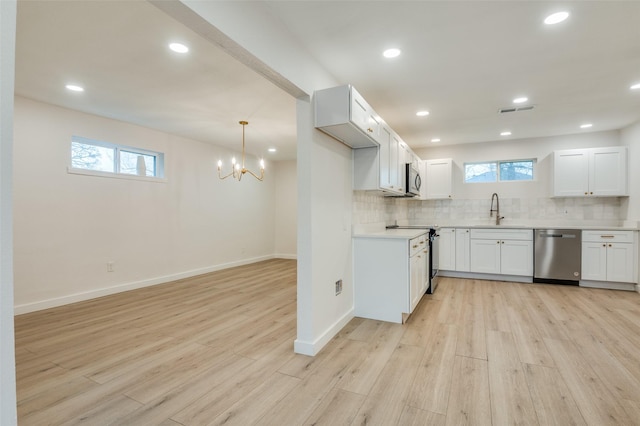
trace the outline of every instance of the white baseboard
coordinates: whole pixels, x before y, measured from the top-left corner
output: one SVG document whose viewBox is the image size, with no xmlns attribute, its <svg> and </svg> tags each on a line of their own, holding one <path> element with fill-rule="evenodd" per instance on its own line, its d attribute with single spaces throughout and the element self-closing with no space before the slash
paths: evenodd
<svg viewBox="0 0 640 426">
<path fill-rule="evenodd" d="M 322 348 L 352 319 L 354 318 L 354 310 L 352 308 L 347 312 L 323 333 L 313 341 L 304 341 L 297 338 L 294 342 L 294 352 L 304 355 L 314 356 L 319 353 Z"/>
<path fill-rule="evenodd" d="M 217 271 L 230 268 L 254 263 L 275 258 L 282 258 L 282 255 L 268 255 L 258 257 L 240 260 L 211 266 L 143 280 L 119 284 L 109 287 L 78 293 L 63 296 L 14 306 L 14 315 L 23 314 L 96 298 L 122 292 L 169 282 Z"/>
<path fill-rule="evenodd" d="M 276 258 L 293 260 L 297 260 L 297 254 L 276 254 L 272 257 Z"/>
</svg>

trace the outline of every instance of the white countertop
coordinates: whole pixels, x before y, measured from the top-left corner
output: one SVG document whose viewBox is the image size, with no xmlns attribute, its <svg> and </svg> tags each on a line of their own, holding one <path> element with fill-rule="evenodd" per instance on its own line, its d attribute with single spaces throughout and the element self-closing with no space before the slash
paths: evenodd
<svg viewBox="0 0 640 426">
<path fill-rule="evenodd" d="M 378 238 L 401 239 L 412 239 L 428 233 L 428 229 L 390 229 L 386 230 L 382 230 L 372 231 L 368 232 L 364 231 L 357 233 L 354 232 L 353 237 L 358 238 Z"/>
<path fill-rule="evenodd" d="M 615 231 L 625 230 L 638 231 L 638 226 L 620 226 L 609 224 L 596 225 L 592 224 L 575 224 L 559 223 L 557 224 L 545 223 L 509 224 L 499 225 L 483 223 L 473 223 L 422 224 L 403 221 L 398 225 L 403 226 L 415 226 L 423 228 L 407 229 L 385 229 L 384 223 L 379 223 L 354 226 L 353 237 L 362 238 L 397 238 L 412 239 L 428 232 L 428 228 L 432 227 L 447 228 L 504 229 L 569 229 Z"/>
</svg>

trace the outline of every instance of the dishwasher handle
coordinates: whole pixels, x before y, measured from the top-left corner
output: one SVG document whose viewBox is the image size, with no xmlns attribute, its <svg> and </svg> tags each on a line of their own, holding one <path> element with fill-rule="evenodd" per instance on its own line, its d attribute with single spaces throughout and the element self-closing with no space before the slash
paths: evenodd
<svg viewBox="0 0 640 426">
<path fill-rule="evenodd" d="M 547 234 L 541 233 L 537 235 L 540 237 L 547 238 L 576 238 L 576 234 Z"/>
</svg>

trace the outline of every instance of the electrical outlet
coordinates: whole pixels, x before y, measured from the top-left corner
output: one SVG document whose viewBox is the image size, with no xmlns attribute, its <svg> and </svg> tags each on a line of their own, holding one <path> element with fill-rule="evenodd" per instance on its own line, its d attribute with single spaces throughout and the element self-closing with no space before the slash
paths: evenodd
<svg viewBox="0 0 640 426">
<path fill-rule="evenodd" d="M 342 291 L 342 279 L 341 279 L 335 282 L 335 292 L 336 296 L 340 294 Z"/>
<path fill-rule="evenodd" d="M 114 268 L 115 264 L 114 262 L 107 262 L 107 272 L 114 272 Z"/>
</svg>

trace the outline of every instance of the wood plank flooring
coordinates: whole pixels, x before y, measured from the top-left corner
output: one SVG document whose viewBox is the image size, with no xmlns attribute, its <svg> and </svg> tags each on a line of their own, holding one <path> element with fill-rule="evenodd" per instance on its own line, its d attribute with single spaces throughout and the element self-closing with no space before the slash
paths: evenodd
<svg viewBox="0 0 640 426">
<path fill-rule="evenodd" d="M 640 294 L 628 292 L 547 285 L 442 278 L 436 294 L 425 296 L 405 325 L 354 318 L 315 358 L 293 354 L 293 342 L 296 336 L 296 262 L 289 260 L 273 260 L 15 317 L 19 425 L 366 425 L 640 425 Z"/>
</svg>

